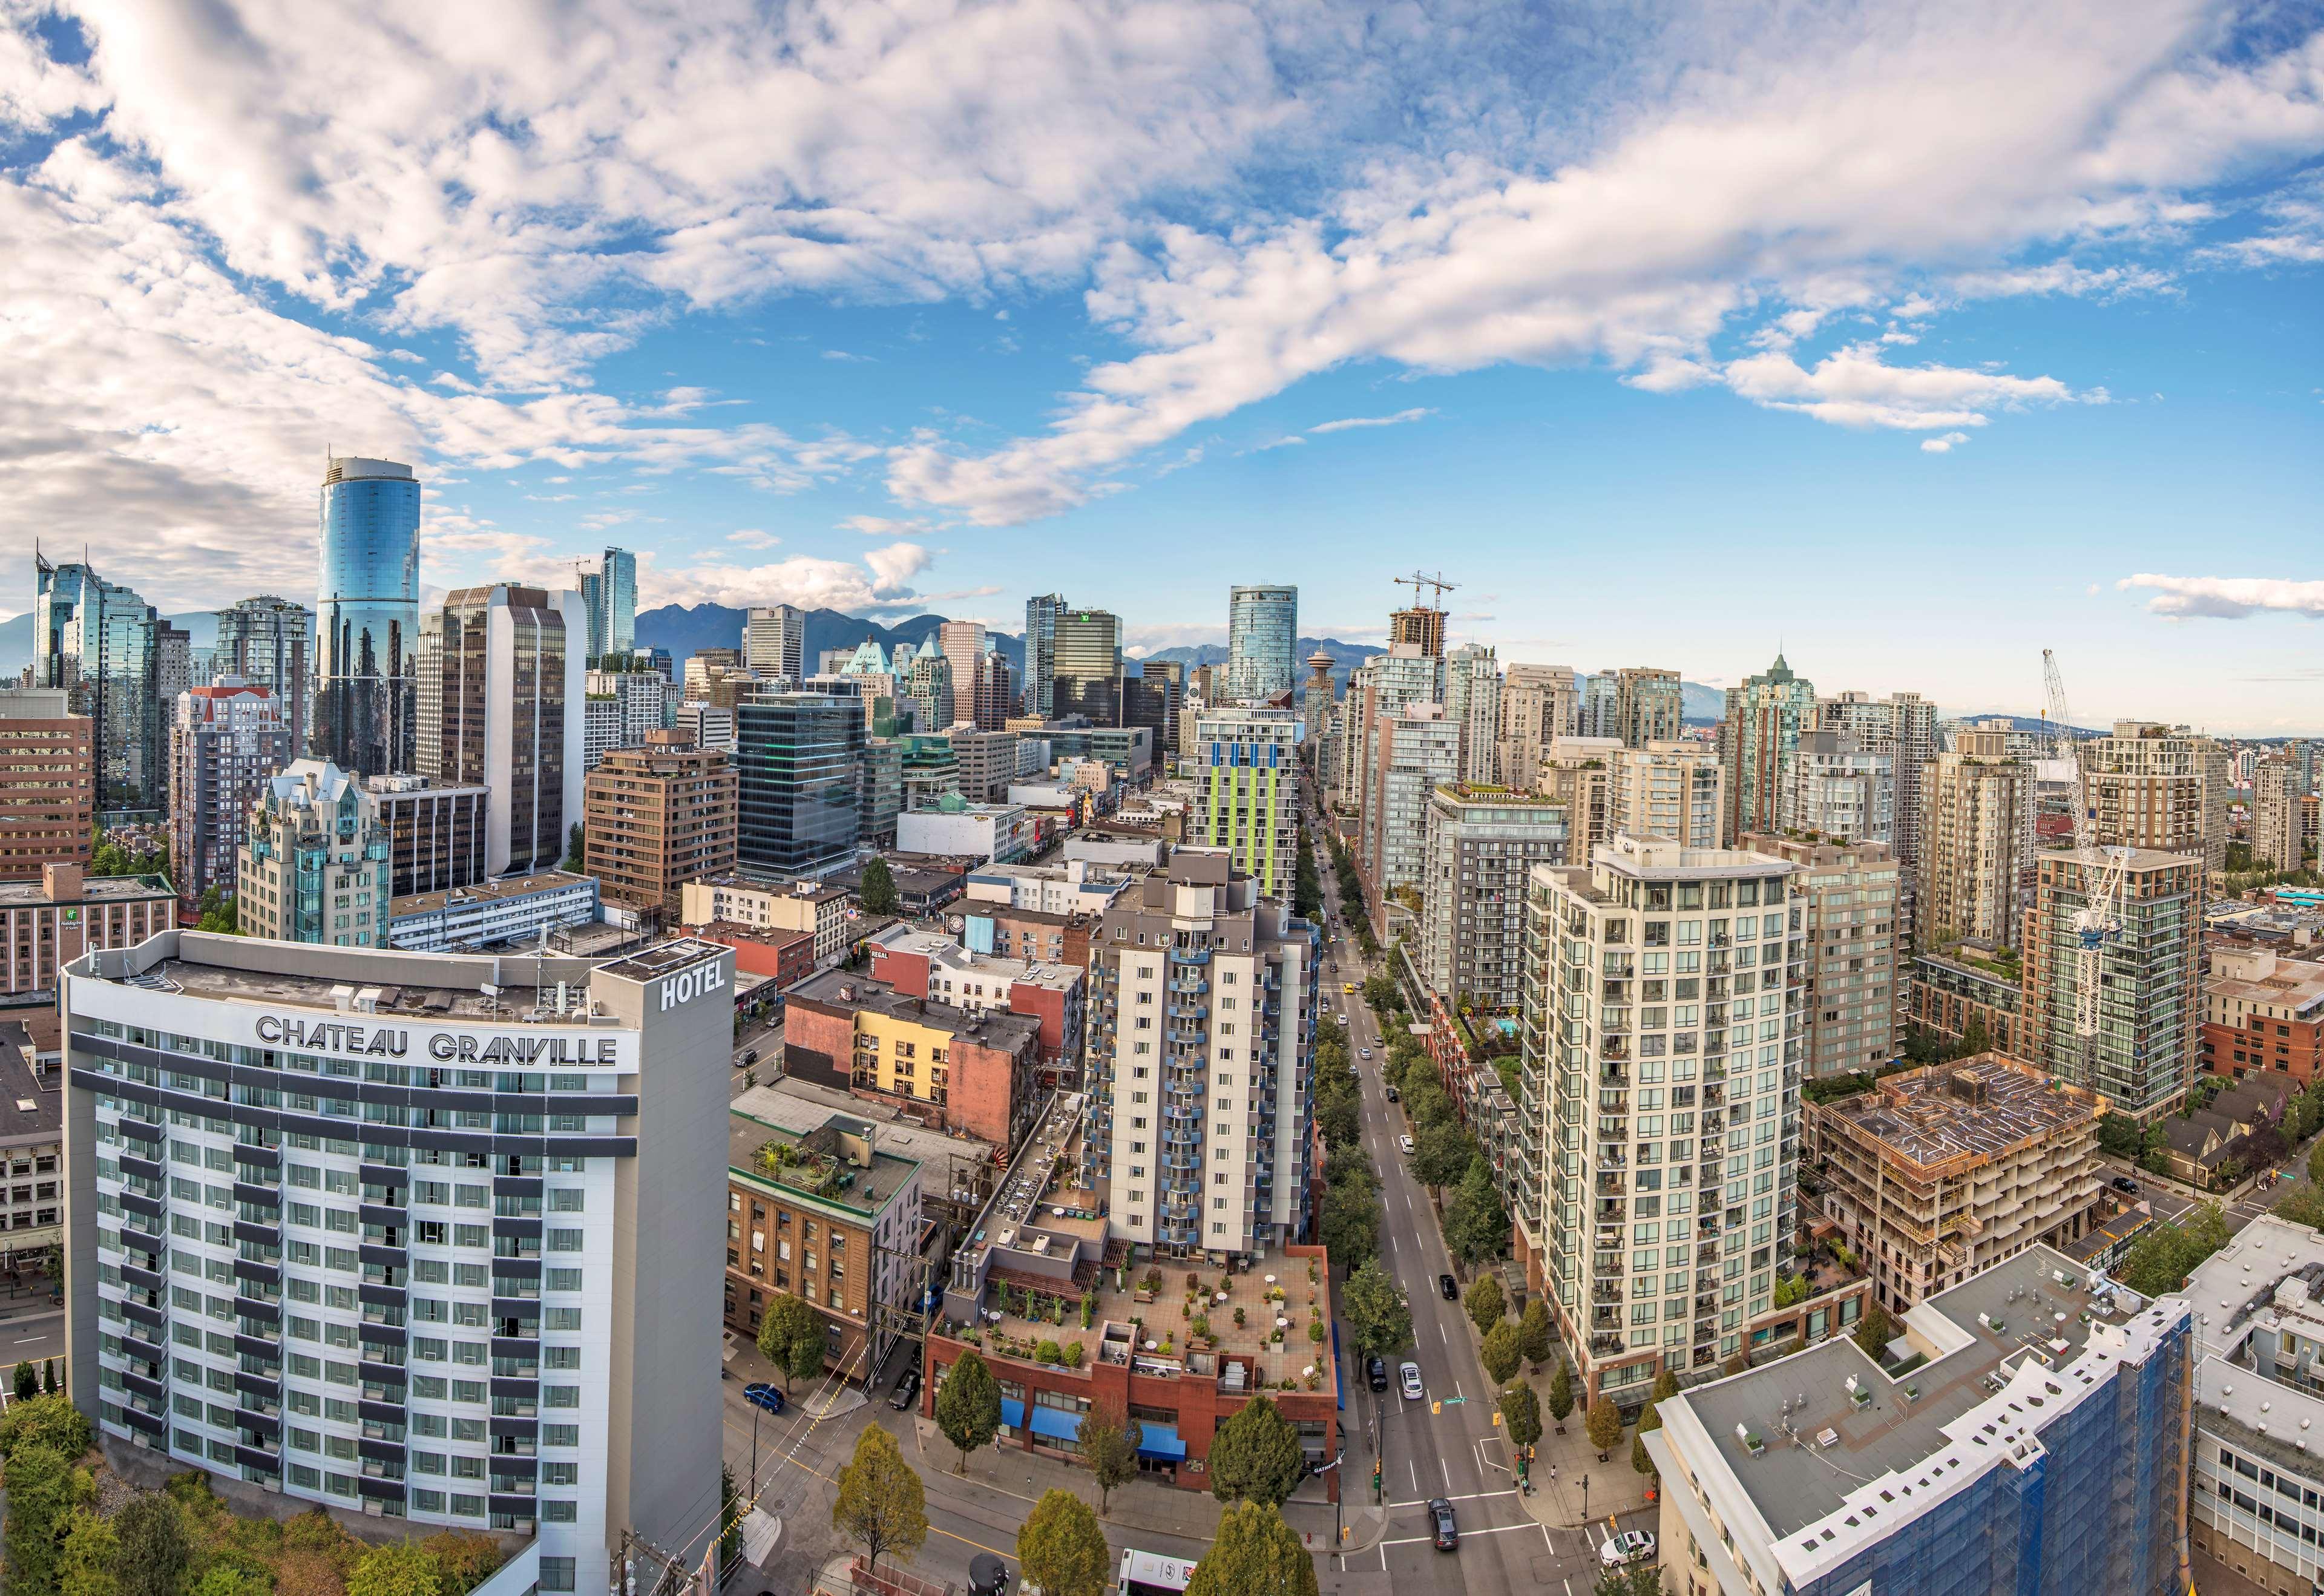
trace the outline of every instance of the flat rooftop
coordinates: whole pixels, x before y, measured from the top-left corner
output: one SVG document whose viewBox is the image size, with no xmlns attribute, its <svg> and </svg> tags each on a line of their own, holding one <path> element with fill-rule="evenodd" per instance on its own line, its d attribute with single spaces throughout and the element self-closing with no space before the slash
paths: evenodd
<svg viewBox="0 0 2324 1596">
<path fill-rule="evenodd" d="M 400 896 L 392 900 L 391 919 L 438 912 L 448 908 L 477 907 L 498 902 L 512 902 L 534 896 L 558 894 L 589 885 L 595 878 L 558 871 L 545 871 L 520 876 L 510 876 L 462 888 Z"/>
<path fill-rule="evenodd" d="M 1812 1106 L 1811 1112 L 1850 1126 L 1878 1144 L 1885 1158 L 1924 1172 L 1963 1160 L 1987 1160 L 2049 1138 L 2098 1116 L 2098 1105 L 2089 1093 L 2056 1085 L 2034 1067 L 1989 1051 L 1950 1065 L 1927 1066 L 1886 1077 L 1872 1091 Z"/>
<path fill-rule="evenodd" d="M 19 1022 L 0 1023 L 0 1147 L 20 1148 L 56 1140 L 60 1135 L 62 1117 L 61 1071 L 53 1071 L 45 1082 L 36 1073 L 29 1057 L 35 1047 L 28 1029 Z"/>
<path fill-rule="evenodd" d="M 177 897 L 166 877 L 157 874 L 129 876 L 84 876 L 79 895 L 65 899 L 52 899 L 41 879 L 0 882 L 0 909 L 42 907 L 59 901 L 72 903 L 111 903 Z"/>
<path fill-rule="evenodd" d="M 813 976 L 788 989 L 788 1000 L 818 1001 L 843 1009 L 872 1010 L 942 1030 L 983 1046 L 1010 1050 L 1038 1037 L 1039 1019 L 993 1009 L 973 1013 L 936 1001 L 925 1001 L 899 994 L 889 984 L 868 975 L 836 968 Z"/>
<path fill-rule="evenodd" d="M 2227 978 L 2214 973 L 2204 982 L 2206 998 L 2234 1000 L 2302 1010 L 2324 1005 L 2324 964 L 2286 959 L 2279 962 L 2273 975 L 2255 981 Z"/>
<path fill-rule="evenodd" d="M 919 1160 L 891 1151 L 880 1126 L 859 1116 L 834 1111 L 803 1130 L 756 1119 L 738 1105 L 729 1110 L 729 1170 L 762 1185 L 795 1194 L 801 1200 L 849 1210 L 868 1218 L 875 1218 L 920 1170 Z M 871 1151 L 869 1164 L 859 1162 L 861 1148 Z"/>
<path fill-rule="evenodd" d="M 784 1075 L 745 1090 L 732 1099 L 732 1109 L 763 1122 L 802 1135 L 820 1127 L 836 1113 L 877 1126 L 877 1143 L 883 1149 L 917 1160 L 931 1170 L 941 1170 L 948 1159 L 991 1162 L 1001 1150 L 993 1144 L 970 1135 L 927 1127 L 904 1118 L 894 1104 L 861 1099 L 843 1090 Z"/>
<path fill-rule="evenodd" d="M 1069 991 L 1080 982 L 1081 972 L 1069 965 L 982 954 L 970 950 L 948 935 L 918 929 L 899 922 L 885 928 L 869 940 L 872 945 L 900 954 L 913 955 L 928 959 L 937 973 L 948 973 L 1038 986 L 1058 992 Z"/>
</svg>

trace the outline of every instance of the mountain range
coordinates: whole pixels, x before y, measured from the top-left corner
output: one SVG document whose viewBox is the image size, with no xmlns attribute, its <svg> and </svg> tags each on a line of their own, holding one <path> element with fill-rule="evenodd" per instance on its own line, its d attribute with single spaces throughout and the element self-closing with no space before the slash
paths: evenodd
<svg viewBox="0 0 2324 1596">
<path fill-rule="evenodd" d="M 674 670 L 682 676 L 685 660 L 698 650 L 739 648 L 747 615 L 746 610 L 708 604 L 687 607 L 669 605 L 640 613 L 635 619 L 637 645 L 666 649 L 671 656 Z M 824 607 L 807 611 L 802 657 L 808 673 L 814 673 L 825 650 L 857 648 L 869 637 L 891 653 L 899 642 L 917 647 L 949 618 L 935 614 L 916 615 L 889 625 Z M 1021 673 L 1023 655 L 1021 638 L 994 632 L 997 650 Z"/>
</svg>

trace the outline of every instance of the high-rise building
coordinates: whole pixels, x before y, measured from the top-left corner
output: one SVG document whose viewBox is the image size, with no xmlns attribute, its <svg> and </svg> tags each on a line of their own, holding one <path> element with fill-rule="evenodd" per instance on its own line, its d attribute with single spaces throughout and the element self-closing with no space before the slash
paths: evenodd
<svg viewBox="0 0 2324 1596">
<path fill-rule="evenodd" d="M 2228 807 L 2233 790 L 2224 746 L 2189 729 L 2135 721 L 2119 721 L 2109 735 L 2079 743 L 2083 797 L 2089 808 L 2097 844 L 2200 855 L 2209 874 L 2224 871 Z"/>
<path fill-rule="evenodd" d="M 1725 769 L 1729 835 L 1773 832 L 1783 828 L 1781 793 L 1783 773 L 1802 733 L 1816 728 L 1817 712 L 1813 685 L 1794 676 L 1780 651 L 1769 669 L 1727 690 L 1725 713 L 1719 729 L 1720 757 Z"/>
<path fill-rule="evenodd" d="M 156 724 L 152 738 L 161 767 L 157 802 L 165 813 L 173 806 L 171 784 L 173 772 L 169 760 L 171 729 L 179 697 L 194 685 L 189 633 L 158 617 L 154 624 L 155 660 L 153 701 Z"/>
<path fill-rule="evenodd" d="M 636 562 L 633 552 L 610 547 L 604 550 L 595 572 L 584 568 L 580 579 L 582 609 L 586 627 L 586 660 L 593 668 L 608 657 L 628 658 L 635 649 Z"/>
<path fill-rule="evenodd" d="M 62 687 L 0 686 L 0 881 L 37 880 L 50 863 L 87 867 L 93 853 L 95 763 L 90 717 L 69 712 L 69 694 Z"/>
<path fill-rule="evenodd" d="M 1023 644 L 1024 713 L 1047 720 L 1055 716 L 1056 633 L 1057 617 L 1068 608 L 1063 595 L 1053 594 L 1028 598 L 1026 608 L 1026 627 Z"/>
<path fill-rule="evenodd" d="M 805 612 L 790 604 L 779 604 L 770 606 L 753 606 L 748 611 L 742 652 L 742 666 L 764 678 L 779 678 L 794 688 L 804 680 Z"/>
<path fill-rule="evenodd" d="M 1489 1011 L 1516 1012 L 1522 998 L 1526 885 L 1535 864 L 1564 864 L 1571 856 L 1567 812 L 1563 803 L 1537 793 L 1461 783 L 1437 787 L 1430 800 L 1425 842 L 1426 871 L 1416 964 L 1428 988 L 1449 1001 Z"/>
<path fill-rule="evenodd" d="M 976 662 L 974 680 L 973 715 L 976 726 L 984 731 L 1001 731 L 1015 712 L 1019 693 L 1016 672 L 1007 658 L 990 647 Z"/>
<path fill-rule="evenodd" d="M 1883 1066 L 1895 1058 L 1901 939 L 1897 920 L 1901 872 L 1887 845 L 1878 843 L 1841 844 L 1751 834 L 1738 842 L 1749 851 L 1784 860 L 1796 867 L 1793 891 L 1804 932 L 1803 1056 L 1806 1075 L 1812 1078 Z"/>
<path fill-rule="evenodd" d="M 984 724 L 977 719 L 978 702 L 976 695 L 982 665 L 989 647 L 987 632 L 981 623 L 971 621 L 947 621 L 941 623 L 934 636 L 936 647 L 948 662 L 954 699 L 954 720 Z M 997 719 L 991 724 L 996 729 L 1001 723 Z"/>
<path fill-rule="evenodd" d="M 682 676 L 683 696 L 687 702 L 709 702 L 715 684 L 724 677 L 742 671 L 742 658 L 741 650 L 705 649 L 696 650 L 687 660 Z"/>
<path fill-rule="evenodd" d="M 2034 773 L 2032 765 L 2009 754 L 2001 733 L 1977 732 L 1957 733 L 1954 748 L 1937 756 L 1925 770 L 1921 872 L 1914 903 L 1916 944 L 1940 947 L 1966 938 L 2014 948 L 2021 936 L 2020 910 L 2032 859 Z"/>
<path fill-rule="evenodd" d="M 1536 789 L 1543 756 L 1556 739 L 1574 735 L 1578 726 L 1579 701 L 1576 675 L 1570 667 L 1514 663 L 1508 667 L 1499 689 L 1496 780 L 1501 785 L 1522 790 Z"/>
<path fill-rule="evenodd" d="M 665 729 L 677 691 L 660 674 L 649 671 L 592 669 L 586 674 L 586 706 L 584 743 L 584 770 L 594 770 L 612 749 L 643 746 L 650 733 Z"/>
<path fill-rule="evenodd" d="M 1121 705 L 1120 725 L 1149 727 L 1157 752 L 1175 751 L 1179 742 L 1184 707 L 1184 666 L 1176 661 L 1145 661 L 1139 675 L 1121 678 Z"/>
<path fill-rule="evenodd" d="M 97 810 L 140 810 L 157 807 L 166 788 L 166 724 L 157 695 L 157 614 L 134 592 L 104 580 L 84 563 L 52 566 L 36 551 L 32 687 L 63 689 L 70 712 L 89 717 L 93 730 Z"/>
<path fill-rule="evenodd" d="M 2117 906 L 2120 930 L 2102 939 L 2096 965 L 2101 990 L 2095 1036 L 2077 1034 L 2081 939 L 2073 917 L 2087 905 L 2090 875 L 2112 856 L 2103 850 L 2058 852 L 2043 854 L 2024 952 L 2025 1037 L 2033 1062 L 2062 1080 L 2105 1094 L 2115 1112 L 2152 1122 L 2178 1106 L 2197 1066 L 2200 1043 L 2200 953 L 2203 869 L 2200 856 L 2133 850 Z"/>
<path fill-rule="evenodd" d="M 960 718 L 950 660 L 936 650 L 934 634 L 930 634 L 911 660 L 899 686 L 900 699 L 913 709 L 916 730 L 926 735 L 944 733 Z"/>
<path fill-rule="evenodd" d="M 284 702 L 266 687 L 227 676 L 212 685 L 189 688 L 176 701 L 171 743 L 172 802 L 169 820 L 171 871 L 184 903 L 194 905 L 213 886 L 229 898 L 235 895 L 237 863 L 249 814 L 264 782 L 296 758 L 295 740 Z"/>
<path fill-rule="evenodd" d="M 1442 658 L 1445 645 L 1446 612 L 1440 608 L 1416 606 L 1391 612 L 1388 639 L 1391 648 L 1402 643 L 1416 646 L 1425 656 Z"/>
<path fill-rule="evenodd" d="M 320 494 L 320 576 L 317 610 L 316 691 L 311 752 L 358 776 L 413 770 L 417 733 L 415 686 L 420 615 L 419 540 L 421 494 L 410 466 L 363 457 L 333 457 L 328 463 Z"/>
<path fill-rule="evenodd" d="M 1295 659 L 1297 632 L 1297 587 L 1285 585 L 1236 586 L 1231 588 L 1226 697 L 1235 701 L 1264 701 L 1292 691 L 1296 684 Z"/>
<path fill-rule="evenodd" d="M 1610 816 L 1610 792 L 1613 758 L 1624 746 L 1616 739 L 1604 737 L 1563 736 L 1545 745 L 1538 761 L 1538 790 L 1566 807 L 1569 832 L 1568 863 L 1586 863 L 1594 848 L 1610 839 L 1613 830 Z"/>
<path fill-rule="evenodd" d="M 727 752 L 734 752 L 735 745 L 735 715 L 733 708 L 702 702 L 685 702 L 678 705 L 673 715 L 673 729 L 682 733 L 694 746 Z"/>
<path fill-rule="evenodd" d="M 1253 879 L 1262 895 L 1286 904 L 1292 902 L 1297 849 L 1297 747 L 1305 727 L 1294 711 L 1240 704 L 1203 711 L 1196 725 L 1195 806 L 1188 843 L 1224 850 L 1235 869 Z"/>
<path fill-rule="evenodd" d="M 1575 715 L 1575 733 L 1589 737 L 1609 737 L 1620 741 L 1620 718 L 1619 676 L 1616 671 L 1609 670 L 1580 678 Z"/>
<path fill-rule="evenodd" d="M 716 1518 L 720 1440 L 717 1315 L 724 1259 L 733 951 L 671 941 L 617 961 L 480 956 L 279 946 L 181 932 L 78 961 L 66 979 L 67 1338 L 75 1401 L 108 1440 L 300 1501 L 376 1512 L 412 1526 L 519 1536 L 540 1591 L 604 1591 L 620 1580 L 629 1535 L 679 1549 Z M 208 1188 L 240 1195 L 235 1226 L 220 1222 L 202 1181 L 161 1174 L 177 1149 L 224 1173 Z M 152 1041 L 166 1034 L 187 1068 L 161 1071 Z"/>
<path fill-rule="evenodd" d="M 1334 659 L 1320 649 L 1305 661 L 1310 670 L 1302 690 L 1302 706 L 1306 726 L 1306 740 L 1311 752 L 1309 757 L 1316 761 L 1319 770 L 1325 767 L 1321 748 L 1335 708 Z"/>
<path fill-rule="evenodd" d="M 1605 830 L 1607 836 L 1657 837 L 1687 848 L 1717 849 L 1726 844 L 1725 770 L 1714 749 L 1699 742 L 1674 740 L 1652 743 L 1641 747 L 1609 746 L 1603 755 L 1606 761 Z M 1596 740 L 1563 740 L 1557 747 L 1568 758 L 1574 744 Z"/>
<path fill-rule="evenodd" d="M 486 881 L 485 853 L 491 790 L 483 784 L 441 783 L 412 772 L 364 778 L 357 792 L 364 825 L 384 834 L 390 845 L 387 890 L 391 900 L 418 894 L 451 893 Z"/>
<path fill-rule="evenodd" d="M 680 733 L 655 731 L 642 746 L 614 751 L 585 782 L 586 871 L 598 880 L 604 901 L 662 913 L 664 925 L 678 923 L 686 882 L 731 873 L 736 863 L 737 776 L 724 753 L 686 746 Z"/>
<path fill-rule="evenodd" d="M 1459 729 L 1445 716 L 1441 703 L 1416 700 L 1379 717 L 1375 725 L 1373 760 L 1364 805 L 1361 855 L 1374 922 L 1381 925 L 1391 899 L 1416 915 L 1426 872 L 1428 813 L 1432 796 L 1439 787 L 1458 781 Z"/>
<path fill-rule="evenodd" d="M 1470 784 L 1490 785 L 1499 783 L 1499 747 L 1502 674 L 1492 645 L 1471 642 L 1450 650 L 1445 659 L 1446 713 L 1460 729 L 1460 780 Z"/>
<path fill-rule="evenodd" d="M 1081 714 L 1095 725 L 1122 725 L 1122 630 L 1120 616 L 1102 610 L 1060 610 L 1049 616 L 1052 682 L 1047 715 L 1057 718 Z"/>
<path fill-rule="evenodd" d="M 2274 756 L 2260 759 L 2254 768 L 2251 844 L 2254 859 L 2277 870 L 2295 871 L 2303 867 L 2308 845 L 2302 819 L 2305 798 L 2304 776 L 2298 763 L 2288 756 Z"/>
<path fill-rule="evenodd" d="M 355 778 L 327 761 L 300 758 L 262 782 L 244 829 L 235 871 L 238 927 L 244 936 L 350 948 L 384 946 L 391 893 L 390 838 L 364 807 Z"/>
<path fill-rule="evenodd" d="M 738 792 L 737 864 L 742 872 L 756 880 L 786 880 L 839 868 L 853 860 L 859 838 L 859 770 L 866 736 L 864 705 L 858 699 L 819 693 L 758 693 L 736 705 Z"/>
<path fill-rule="evenodd" d="M 1803 730 L 1793 751 L 1782 766 L 1776 823 L 1783 831 L 1812 834 L 1843 843 L 1894 841 L 1895 788 L 1892 754 L 1861 747 L 1852 733 L 1837 731 Z"/>
<path fill-rule="evenodd" d="M 1927 768 L 1939 753 L 1937 706 L 1916 692 L 1898 691 L 1881 700 L 1861 692 L 1849 691 L 1818 701 L 1819 720 L 1822 728 L 1853 735 L 1860 750 L 1889 755 L 1895 788 L 1892 844 L 1909 894 L 1916 886 L 1922 858 L 1922 825 L 1926 812 L 1924 789 Z M 1906 916 L 1906 932 L 1911 931 L 1911 918 Z"/>
<path fill-rule="evenodd" d="M 1519 1249 L 1530 1285 L 1548 1297 L 1591 1401 L 1643 1402 L 1658 1371 L 1706 1373 L 1746 1349 L 1752 1322 L 1773 1308 L 1775 1281 L 1791 1265 L 1799 1123 L 1802 998 L 1789 979 L 1805 958 L 1792 910 L 1789 863 L 1741 850 L 1698 850 L 1618 835 L 1583 865 L 1536 867 L 1530 883 L 1517 1158 L 1510 1165 Z"/>
<path fill-rule="evenodd" d="M 297 752 L 304 753 L 312 736 L 311 697 L 314 676 L 315 615 L 312 610 L 273 595 L 247 598 L 217 612 L 217 632 L 209 672 L 196 671 L 196 685 L 207 685 L 215 677 L 234 677 L 267 689 L 282 704 Z"/>
<path fill-rule="evenodd" d="M 1374 812 L 1383 721 L 1416 703 L 1443 704 L 1444 690 L 1443 659 L 1425 653 L 1416 642 L 1393 644 L 1387 654 L 1371 658 L 1351 676 L 1346 718 L 1343 791 L 1358 811 L 1360 837 L 1359 855 L 1368 873 L 1376 870 L 1378 862 L 1371 845 L 1377 828 Z M 1416 846 L 1423 812 L 1416 806 L 1412 813 Z M 1446 724 L 1455 736 L 1455 774 L 1457 770 L 1457 728 Z"/>
<path fill-rule="evenodd" d="M 1104 910 L 1093 940 L 1087 1052 L 1092 1098 L 1085 1123 L 1084 1183 L 1107 1196 L 1111 1222 L 1141 1251 L 1174 1258 L 1252 1258 L 1304 1234 L 1311 1218 L 1312 1073 L 1320 947 L 1318 931 L 1232 867 L 1225 851 L 1189 846 L 1174 850 L 1168 866 L 1136 881 Z"/>
<path fill-rule="evenodd" d="M 1624 668 L 1615 673 L 1615 726 L 1610 733 L 1601 727 L 1599 733 L 1616 735 L 1630 747 L 1643 747 L 1652 743 L 1678 740 L 1683 733 L 1683 685 L 1677 671 L 1652 668 Z"/>
<path fill-rule="evenodd" d="M 586 746 L 585 636 L 578 594 L 500 584 L 453 591 L 422 623 L 418 674 L 418 771 L 440 781 L 484 784 L 493 793 L 485 864 L 490 875 L 554 868 L 567 854 L 569 827 L 579 821 Z"/>
</svg>

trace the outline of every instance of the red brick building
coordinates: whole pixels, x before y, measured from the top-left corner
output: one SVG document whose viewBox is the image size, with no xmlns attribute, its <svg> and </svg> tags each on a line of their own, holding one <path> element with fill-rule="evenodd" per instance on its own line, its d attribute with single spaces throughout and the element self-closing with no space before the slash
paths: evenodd
<svg viewBox="0 0 2324 1596">
<path fill-rule="evenodd" d="M 752 927 L 731 922 L 717 922 L 691 931 L 696 938 L 730 947 L 736 951 L 736 972 L 769 978 L 785 989 L 813 973 L 816 961 L 816 937 L 812 932 Z"/>
<path fill-rule="evenodd" d="M 55 863 L 86 866 L 91 860 L 95 783 L 90 716 L 66 713 L 67 695 L 59 688 L 0 688 L 0 881 L 37 881 L 45 864 Z"/>
<path fill-rule="evenodd" d="M 785 993 L 785 1073 L 894 1106 L 921 1123 L 959 1130 L 1002 1147 L 1017 1147 L 1038 1108 L 1038 1020 L 994 1009 L 979 1013 L 909 997 L 869 976 L 835 969 L 810 978 Z"/>
<path fill-rule="evenodd" d="M 968 927 L 964 935 L 972 946 L 977 946 L 980 935 L 989 930 L 991 953 L 999 956 L 1065 964 L 1084 971 L 1090 963 L 1090 944 L 1095 918 L 1085 913 L 1061 913 L 981 900 L 964 904 L 962 911 Z"/>
<path fill-rule="evenodd" d="M 2287 958 L 2267 948 L 2214 944 L 2209 947 L 2210 971 L 2203 988 L 2204 1011 L 2199 1043 L 2200 1066 L 2211 1074 L 2235 1079 L 2264 1073 L 2286 1078 L 2296 1087 L 2304 1087 L 2324 1072 L 2324 964 Z"/>
<path fill-rule="evenodd" d="M 1062 1074 L 1079 1078 L 1085 979 L 1083 968 L 976 954 L 943 936 L 899 924 L 886 927 L 866 941 L 872 977 L 892 987 L 901 996 L 981 1013 L 997 1010 L 1034 1019 L 1038 1023 L 1038 1051 L 1045 1087 L 1059 1084 Z"/>
</svg>

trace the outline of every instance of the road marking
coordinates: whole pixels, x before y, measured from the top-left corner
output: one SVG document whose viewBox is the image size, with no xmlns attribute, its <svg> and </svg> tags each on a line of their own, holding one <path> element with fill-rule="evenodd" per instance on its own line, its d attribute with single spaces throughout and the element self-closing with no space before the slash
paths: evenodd
<svg viewBox="0 0 2324 1596">
<path fill-rule="evenodd" d="M 1445 1499 L 1455 1502 L 1469 1500 L 1489 1499 L 1507 1497 L 1512 1498 L 1520 1494 L 1514 1490 L 1485 1491 L 1452 1496 Z M 1426 1506 L 1426 1499 L 1415 1499 L 1410 1500 L 1388 1503 L 1390 1508 L 1398 1509 Z"/>
<path fill-rule="evenodd" d="M 1440 1467 L 1444 1477 L 1446 1490 L 1449 1495 L 1452 1489 L 1452 1482 L 1450 1476 L 1449 1461 L 1440 1457 Z"/>
<path fill-rule="evenodd" d="M 1416 1466 L 1413 1460 L 1407 1459 L 1407 1464 L 1413 1489 L 1417 1491 Z"/>
<path fill-rule="evenodd" d="M 1517 1525 L 1459 1529 L 1458 1534 L 1462 1538 L 1499 1533 L 1521 1532 L 1540 1527 L 1536 1523 L 1529 1522 L 1522 1525 Z M 1385 1540 L 1379 1544 L 1383 1546 L 1433 1543 L 1433 1536 Z"/>
</svg>

